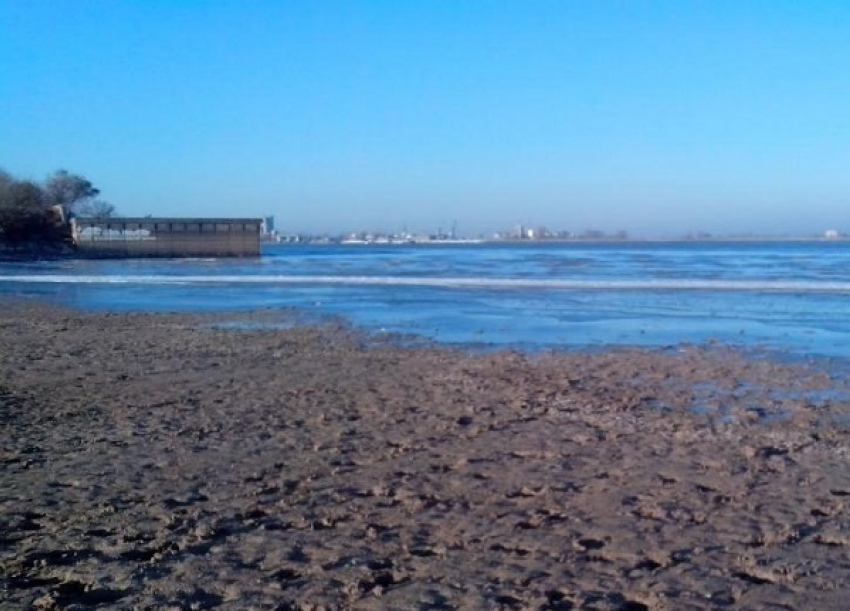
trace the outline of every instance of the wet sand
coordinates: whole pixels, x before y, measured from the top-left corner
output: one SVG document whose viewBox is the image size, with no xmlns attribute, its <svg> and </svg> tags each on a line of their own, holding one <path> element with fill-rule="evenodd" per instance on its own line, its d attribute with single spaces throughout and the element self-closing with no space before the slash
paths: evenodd
<svg viewBox="0 0 850 611">
<path fill-rule="evenodd" d="M 430 346 L 412 347 L 359 334 L 341 325 L 280 328 L 287 314 L 135 315 L 83 314 L 20 302 L 2 302 L 0 331 L 0 609 L 262 609 L 535 610 L 844 609 L 850 580 L 850 523 L 846 380 L 808 366 L 745 357 L 722 347 L 530 355 L 508 352 L 481 354 Z"/>
</svg>

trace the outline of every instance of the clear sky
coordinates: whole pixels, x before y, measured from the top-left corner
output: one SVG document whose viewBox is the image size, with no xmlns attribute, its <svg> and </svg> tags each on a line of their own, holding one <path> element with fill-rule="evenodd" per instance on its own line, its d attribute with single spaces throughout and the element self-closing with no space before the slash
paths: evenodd
<svg viewBox="0 0 850 611">
<path fill-rule="evenodd" d="M 274 216 L 283 231 L 432 230 L 455 223 L 467 235 L 523 224 L 576 231 L 625 229 L 637 235 L 675 234 L 688 231 L 800 233 L 850 229 L 850 2 L 843 0 L 631 0 L 446 0 L 248 1 L 0 0 L 0 166 L 17 177 L 41 179 L 59 167 L 88 177 L 123 215 Z"/>
</svg>

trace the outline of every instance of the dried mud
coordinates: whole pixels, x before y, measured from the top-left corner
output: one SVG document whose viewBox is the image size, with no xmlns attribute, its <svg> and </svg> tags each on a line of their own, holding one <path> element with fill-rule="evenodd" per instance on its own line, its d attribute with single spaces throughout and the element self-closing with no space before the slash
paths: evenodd
<svg viewBox="0 0 850 611">
<path fill-rule="evenodd" d="M 5 303 L 0 314 L 0 603 L 2 609 L 266 609 L 533 610 L 843 609 L 850 576 L 849 484 L 846 381 L 811 367 L 746 358 L 722 347 L 563 354 L 478 353 L 377 341 L 338 325 L 278 328 L 285 314 L 179 315 L 83 314 L 25 303 Z"/>
</svg>

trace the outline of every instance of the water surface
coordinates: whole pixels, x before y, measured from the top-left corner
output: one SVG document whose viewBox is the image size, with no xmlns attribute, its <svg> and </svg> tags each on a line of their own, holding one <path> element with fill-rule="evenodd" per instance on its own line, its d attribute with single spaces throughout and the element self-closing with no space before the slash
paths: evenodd
<svg viewBox="0 0 850 611">
<path fill-rule="evenodd" d="M 83 309 L 113 311 L 209 311 L 296 307 L 315 314 L 337 315 L 371 330 L 418 334 L 443 342 L 538 349 L 622 345 L 656 346 L 717 341 L 739 346 L 774 349 L 798 356 L 850 356 L 850 242 L 770 242 L 499 244 L 436 245 L 266 246 L 260 259 L 78 260 L 0 264 L 0 293 L 33 296 Z"/>
</svg>

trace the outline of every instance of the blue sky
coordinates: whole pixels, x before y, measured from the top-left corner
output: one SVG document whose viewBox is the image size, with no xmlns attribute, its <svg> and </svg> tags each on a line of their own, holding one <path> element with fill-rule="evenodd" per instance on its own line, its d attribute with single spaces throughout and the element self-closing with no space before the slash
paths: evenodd
<svg viewBox="0 0 850 611">
<path fill-rule="evenodd" d="M 124 215 L 276 216 L 279 228 L 292 231 L 433 230 L 456 223 L 463 234 L 489 232 L 522 223 L 576 231 L 625 229 L 637 235 L 670 235 L 688 231 L 806 233 L 850 227 L 850 1 L 652 1 L 503 1 L 499 0 L 243 1 L 0 0 L 0 166 L 15 176 L 40 179 L 60 167 L 87 176 Z"/>
</svg>

